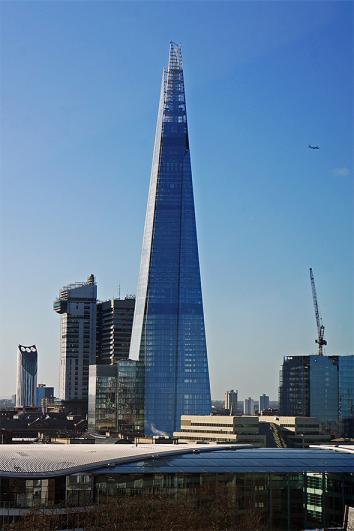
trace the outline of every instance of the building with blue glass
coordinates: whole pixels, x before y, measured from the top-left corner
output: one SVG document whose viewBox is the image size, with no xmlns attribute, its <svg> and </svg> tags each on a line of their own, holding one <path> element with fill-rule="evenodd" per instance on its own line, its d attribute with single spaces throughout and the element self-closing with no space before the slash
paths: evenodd
<svg viewBox="0 0 354 531">
<path fill-rule="evenodd" d="M 342 434 L 346 437 L 354 437 L 354 355 L 348 356 L 339 356 L 339 380 L 338 384 L 339 392 L 339 420 Z"/>
<path fill-rule="evenodd" d="M 0 517 L 6 530 L 18 519 L 38 514 L 42 525 L 27 525 L 28 529 L 226 529 L 288 531 L 330 529 L 341 530 L 346 507 L 354 507 L 354 471 L 353 446 L 315 447 L 297 450 L 280 448 L 266 449 L 249 448 L 245 445 L 137 445 L 121 444 L 25 445 L 10 445 L 3 445 L 0 466 Z M 158 513 L 155 507 L 160 507 L 161 525 L 157 525 Z M 166 523 L 173 512 L 173 528 Z M 25 528 L 25 521 L 21 521 L 21 529 Z M 129 525 L 124 527 L 124 517 Z M 147 519 L 152 517 L 151 526 Z"/>
<path fill-rule="evenodd" d="M 54 387 L 49 387 L 44 384 L 39 384 L 36 389 L 36 406 L 39 407 L 45 406 L 51 403 L 53 403 L 54 399 Z"/>
<path fill-rule="evenodd" d="M 17 354 L 17 366 L 16 389 L 16 407 L 22 408 L 27 407 L 35 407 L 36 405 L 37 369 L 38 365 L 38 354 L 36 345 L 26 346 L 22 345 L 18 345 Z"/>
<path fill-rule="evenodd" d="M 209 414 L 211 410 L 210 390 L 201 285 L 193 192 L 182 59 L 180 46 L 171 42 L 168 67 L 163 74 L 144 234 L 130 351 L 130 359 L 143 361 L 145 365 L 145 385 L 144 428 L 146 434 L 171 433 L 179 429 L 181 414 Z"/>
<path fill-rule="evenodd" d="M 354 436 L 354 356 L 337 356 L 303 355 L 299 356 L 285 356 L 280 375 L 279 397 L 280 407 L 280 415 L 287 416 L 295 416 L 316 417 L 322 425 L 334 434 L 343 435 L 350 437 Z"/>
</svg>

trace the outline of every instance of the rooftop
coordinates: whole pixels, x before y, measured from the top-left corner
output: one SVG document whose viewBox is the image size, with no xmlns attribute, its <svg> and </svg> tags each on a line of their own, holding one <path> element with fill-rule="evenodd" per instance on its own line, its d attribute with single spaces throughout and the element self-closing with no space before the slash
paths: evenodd
<svg viewBox="0 0 354 531">
<path fill-rule="evenodd" d="M 89 471 L 97 473 L 131 473 L 224 472 L 277 472 L 281 473 L 292 472 L 315 472 L 354 473 L 354 446 L 320 446 L 307 449 L 265 449 L 249 448 L 249 445 L 137 445 L 88 444 L 82 445 L 25 445 L 2 445 L 0 456 L 0 475 L 15 477 L 47 477 Z"/>
</svg>

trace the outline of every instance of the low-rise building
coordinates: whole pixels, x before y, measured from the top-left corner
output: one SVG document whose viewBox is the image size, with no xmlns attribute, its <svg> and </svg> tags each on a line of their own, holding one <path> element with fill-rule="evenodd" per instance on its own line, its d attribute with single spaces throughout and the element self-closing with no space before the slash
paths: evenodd
<svg viewBox="0 0 354 531">
<path fill-rule="evenodd" d="M 320 421 L 315 417 L 285 416 L 260 416 L 259 418 L 260 422 L 265 422 L 277 428 L 281 439 L 283 438 L 284 446 L 295 448 L 307 447 L 311 444 L 326 442 L 330 441 L 330 436 L 326 433 L 322 433 Z"/>
<path fill-rule="evenodd" d="M 259 420 L 257 416 L 225 416 L 215 415 L 209 416 L 181 415 L 181 430 L 172 434 L 181 442 L 187 442 L 198 441 L 202 442 L 245 443 L 251 444 L 257 447 L 265 447 L 265 436 L 260 434 L 259 429 Z"/>
</svg>

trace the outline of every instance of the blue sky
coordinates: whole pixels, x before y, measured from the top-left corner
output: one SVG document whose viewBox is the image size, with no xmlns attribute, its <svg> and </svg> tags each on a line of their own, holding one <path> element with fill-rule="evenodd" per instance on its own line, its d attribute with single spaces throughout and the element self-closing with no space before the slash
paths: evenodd
<svg viewBox="0 0 354 531">
<path fill-rule="evenodd" d="M 353 323 L 353 232 L 353 3 L 343 2 L 118 2 L 13 1 L 1 3 L 1 303 L 0 397 L 15 392 L 16 344 L 37 344 L 39 352 L 39 381 L 57 386 L 59 351 L 59 316 L 52 311 L 52 303 L 62 285 L 96 274 L 100 300 L 118 295 L 118 284 L 122 293 L 135 293 L 137 279 L 162 68 L 167 61 L 169 40 L 182 43 L 185 69 L 187 103 L 212 392 L 213 398 L 221 398 L 225 389 L 238 388 L 241 397 L 266 393 L 276 399 L 279 369 L 283 354 L 314 353 L 316 333 L 308 269 L 313 266 L 328 343 L 327 353 L 351 354 L 354 350 Z M 307 150 L 308 143 L 321 145 L 318 151 Z"/>
</svg>

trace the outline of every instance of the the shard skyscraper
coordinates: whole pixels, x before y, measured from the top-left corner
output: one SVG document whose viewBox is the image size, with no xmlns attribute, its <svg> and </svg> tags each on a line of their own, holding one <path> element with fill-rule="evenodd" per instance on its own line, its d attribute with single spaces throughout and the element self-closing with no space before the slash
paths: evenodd
<svg viewBox="0 0 354 531">
<path fill-rule="evenodd" d="M 171 42 L 168 67 L 163 74 L 145 226 L 130 352 L 130 359 L 145 361 L 145 385 L 144 430 L 146 434 L 156 434 L 160 432 L 171 434 L 180 427 L 181 414 L 209 414 L 211 410 L 210 390 L 198 251 L 189 144 L 181 47 Z"/>
</svg>

